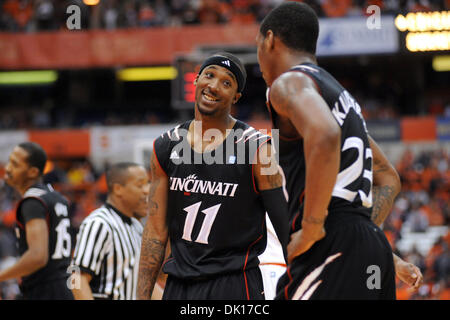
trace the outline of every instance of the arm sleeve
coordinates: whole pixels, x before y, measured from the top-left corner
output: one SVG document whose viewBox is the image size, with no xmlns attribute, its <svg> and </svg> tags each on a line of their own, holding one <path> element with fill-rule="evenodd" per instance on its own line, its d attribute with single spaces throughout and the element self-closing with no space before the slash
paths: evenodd
<svg viewBox="0 0 450 320">
<path fill-rule="evenodd" d="M 92 275 L 97 275 L 100 273 L 100 269 L 104 259 L 111 247 L 111 232 L 109 226 L 100 218 L 91 218 L 86 220 L 81 224 L 77 239 L 77 241 L 74 253 L 73 263 L 81 268 L 81 270 Z"/>
<path fill-rule="evenodd" d="M 38 218 L 41 219 L 46 219 L 47 213 L 47 208 L 37 199 L 33 198 L 29 198 L 29 199 L 24 200 L 22 204 L 21 203 L 20 213 L 21 219 L 25 225 L 28 221 Z"/>
<path fill-rule="evenodd" d="M 284 195 L 282 187 L 266 190 L 260 192 L 264 207 L 271 221 L 279 241 L 282 247 L 285 260 L 287 261 L 287 246 L 289 238 L 289 225 L 288 208 L 288 204 Z"/>
</svg>

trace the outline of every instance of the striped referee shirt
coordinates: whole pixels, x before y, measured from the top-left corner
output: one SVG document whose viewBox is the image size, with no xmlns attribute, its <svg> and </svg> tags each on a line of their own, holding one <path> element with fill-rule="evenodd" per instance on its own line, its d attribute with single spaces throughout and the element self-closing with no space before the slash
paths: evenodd
<svg viewBox="0 0 450 320">
<path fill-rule="evenodd" d="M 107 203 L 105 205 L 93 211 L 81 224 L 77 238 L 73 261 L 74 265 L 79 267 L 81 271 L 91 274 L 92 278 L 90 284 L 94 299 L 129 300 L 135 300 L 136 296 L 140 251 L 143 228 L 141 224 L 137 219 L 126 216 Z"/>
</svg>

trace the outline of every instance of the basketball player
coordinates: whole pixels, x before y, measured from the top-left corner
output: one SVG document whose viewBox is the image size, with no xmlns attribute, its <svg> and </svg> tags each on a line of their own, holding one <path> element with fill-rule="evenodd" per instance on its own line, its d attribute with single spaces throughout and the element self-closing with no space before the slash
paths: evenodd
<svg viewBox="0 0 450 320">
<path fill-rule="evenodd" d="M 374 154 L 360 107 L 351 95 L 328 73 L 317 65 L 315 53 L 319 25 L 315 12 L 307 5 L 295 2 L 285 2 L 270 12 L 262 22 L 256 39 L 259 63 L 265 81 L 268 86 L 267 99 L 274 127 L 280 129 L 280 164 L 286 177 L 290 211 L 291 240 L 288 246 L 288 270 L 278 283 L 277 299 L 395 299 L 395 275 L 392 251 L 384 233 L 371 221 L 373 168 L 372 161 Z M 372 272 L 376 273 L 375 278 L 370 278 Z"/>
<path fill-rule="evenodd" d="M 69 233 L 70 221 L 68 214 L 68 203 L 66 199 L 49 185 L 42 184 L 41 180 L 47 159 L 46 153 L 38 144 L 30 142 L 24 142 L 15 147 L 10 155 L 6 168 L 5 181 L 23 196 L 16 210 L 16 234 L 18 238 L 18 246 L 21 257 L 14 265 L 0 272 L 0 282 L 13 278 L 22 278 L 21 288 L 24 300 L 72 300 L 73 296 L 66 283 L 68 276 L 67 270 L 70 264 L 71 244 L 71 238 Z"/>
<path fill-rule="evenodd" d="M 138 299 L 150 299 L 158 272 L 162 263 L 168 238 L 170 238 L 171 255 L 162 268 L 168 276 L 163 299 L 264 299 L 263 286 L 258 258 L 266 246 L 265 212 L 267 211 L 281 244 L 285 249 L 288 238 L 287 204 L 282 189 L 282 180 L 267 136 L 244 123 L 229 116 L 231 107 L 241 96 L 246 81 L 246 72 L 239 59 L 228 53 L 219 53 L 206 59 L 202 65 L 195 81 L 196 88 L 195 119 L 184 123 L 165 133 L 155 140 L 151 161 L 152 181 L 150 195 L 150 212 L 144 231 L 142 243 L 138 289 Z"/>
</svg>

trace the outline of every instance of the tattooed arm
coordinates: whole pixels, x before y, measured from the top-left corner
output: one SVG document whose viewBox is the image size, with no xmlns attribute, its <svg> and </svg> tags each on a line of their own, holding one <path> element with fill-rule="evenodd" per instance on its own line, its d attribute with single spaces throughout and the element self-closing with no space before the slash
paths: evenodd
<svg viewBox="0 0 450 320">
<path fill-rule="evenodd" d="M 371 137 L 369 136 L 370 145 L 373 153 L 373 196 L 372 221 L 379 226 L 382 224 L 390 212 L 395 198 L 400 191 L 401 187 L 400 179 L 395 169 L 387 159 L 379 147 Z M 419 268 L 413 264 L 405 261 L 393 253 L 395 268 L 397 277 L 415 289 L 419 288 L 423 280 L 423 276 Z"/>
<path fill-rule="evenodd" d="M 283 178 L 281 174 L 281 169 L 278 165 L 271 147 L 271 143 L 264 143 L 258 150 L 256 163 L 253 168 L 255 183 L 259 191 L 263 206 L 273 226 L 278 239 L 282 247 L 285 260 L 287 260 L 287 245 L 289 237 L 289 219 L 287 197 L 283 184 Z"/>
<path fill-rule="evenodd" d="M 400 191 L 401 187 L 400 179 L 398 173 L 386 157 L 374 140 L 369 135 L 369 140 L 373 155 L 373 197 L 372 220 L 376 225 L 381 225 L 390 212 L 394 200 Z"/>
<path fill-rule="evenodd" d="M 139 266 L 138 287 L 137 298 L 140 300 L 147 300 L 151 299 L 152 294 L 156 280 L 158 276 L 164 258 L 168 237 L 168 230 L 166 220 L 168 181 L 167 177 L 161 168 L 157 165 L 157 161 L 154 151 L 151 158 L 151 170 L 152 178 L 149 196 L 149 212 L 147 221 L 143 233 Z"/>
</svg>

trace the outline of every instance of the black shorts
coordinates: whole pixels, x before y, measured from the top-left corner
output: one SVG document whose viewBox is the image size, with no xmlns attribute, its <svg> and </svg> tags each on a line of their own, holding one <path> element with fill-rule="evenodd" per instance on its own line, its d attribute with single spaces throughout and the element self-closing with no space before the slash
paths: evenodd
<svg viewBox="0 0 450 320">
<path fill-rule="evenodd" d="M 169 275 L 164 289 L 163 300 L 265 300 L 261 271 L 257 268 L 253 268 L 248 270 L 239 272 L 218 275 L 213 277 L 198 279 L 182 279 Z"/>
<path fill-rule="evenodd" d="M 280 279 L 277 285 L 277 300 L 296 299 L 323 300 L 328 299 L 360 300 L 396 299 L 395 284 L 395 272 L 391 247 L 382 230 L 367 217 L 361 215 L 346 213 L 333 213 L 327 219 L 325 225 L 326 237 L 314 244 L 309 250 L 292 261 L 286 272 Z"/>
<path fill-rule="evenodd" d="M 74 300 L 73 294 L 67 285 L 67 279 L 60 279 L 38 284 L 31 287 L 22 287 L 22 296 L 24 300 Z"/>
</svg>

